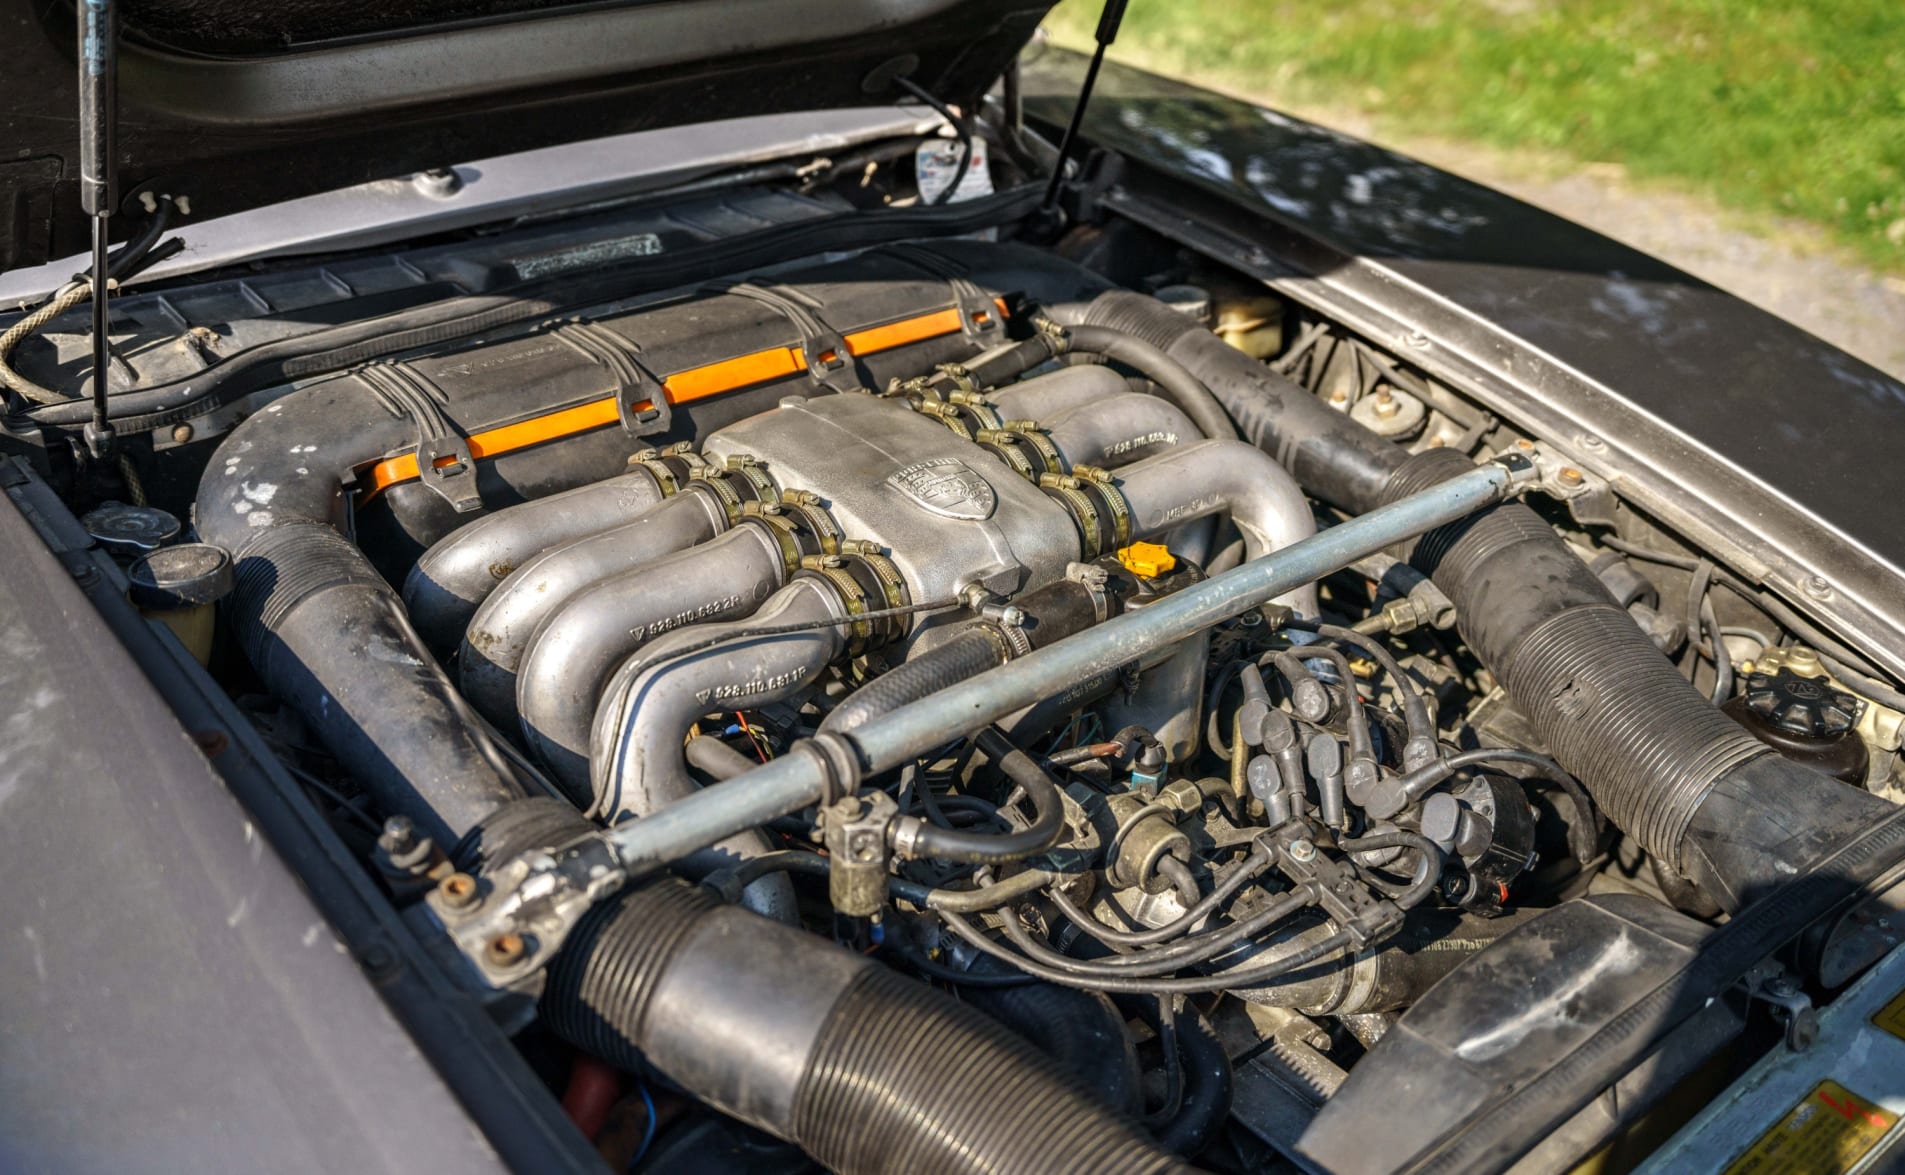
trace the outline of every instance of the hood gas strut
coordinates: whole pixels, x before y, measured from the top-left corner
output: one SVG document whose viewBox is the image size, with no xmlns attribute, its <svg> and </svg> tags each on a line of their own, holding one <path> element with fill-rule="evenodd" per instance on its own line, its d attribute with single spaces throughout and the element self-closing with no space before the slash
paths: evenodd
<svg viewBox="0 0 1905 1175">
<path fill-rule="evenodd" d="M 111 0 L 80 0 L 77 9 L 79 52 L 80 196 L 83 209 L 92 219 L 92 419 L 83 432 L 89 449 L 95 458 L 107 457 L 112 448 L 115 431 L 108 415 L 107 400 L 110 355 L 107 252 L 111 216 L 116 196 L 114 136 L 116 97 L 116 11 Z"/>
<path fill-rule="evenodd" d="M 1106 0 L 1095 33 L 1096 46 L 1092 55 L 1066 130 L 1060 142 L 1057 155 L 1041 205 L 1041 214 L 1049 217 L 1056 208 L 1059 194 L 1065 173 L 1065 166 L 1079 130 L 1108 47 L 1115 40 L 1128 0 Z"/>
</svg>

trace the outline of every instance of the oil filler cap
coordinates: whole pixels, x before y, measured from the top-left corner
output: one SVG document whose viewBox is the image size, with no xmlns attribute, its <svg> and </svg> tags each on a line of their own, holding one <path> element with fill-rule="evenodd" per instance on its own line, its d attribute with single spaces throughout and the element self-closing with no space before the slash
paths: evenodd
<svg viewBox="0 0 1905 1175">
<path fill-rule="evenodd" d="M 1776 674 L 1755 673 L 1748 677 L 1743 692 L 1745 708 L 1768 724 L 1792 735 L 1821 738 L 1843 735 L 1852 729 L 1859 715 L 1860 705 L 1856 697 L 1835 689 L 1825 680 L 1801 676 L 1783 668 Z"/>
<path fill-rule="evenodd" d="M 1138 541 L 1117 551 L 1118 561 L 1128 571 L 1143 578 L 1156 578 L 1173 570 L 1177 565 L 1176 559 L 1164 545 Z"/>
<path fill-rule="evenodd" d="M 1720 707 L 1751 734 L 1793 760 L 1848 783 L 1863 785 L 1869 762 L 1869 750 L 1855 730 L 1863 708 L 1859 699 L 1838 689 L 1827 678 L 1806 676 L 1784 665 L 1773 672 L 1759 671 L 1747 676 L 1741 693 Z"/>
</svg>

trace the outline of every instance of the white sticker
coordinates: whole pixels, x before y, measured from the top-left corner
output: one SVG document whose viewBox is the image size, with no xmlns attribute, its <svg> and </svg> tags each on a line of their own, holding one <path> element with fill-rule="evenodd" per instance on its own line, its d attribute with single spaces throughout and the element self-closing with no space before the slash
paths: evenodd
<svg viewBox="0 0 1905 1175">
<path fill-rule="evenodd" d="M 958 168 L 963 146 L 957 139 L 935 139 L 920 145 L 916 151 L 916 176 L 921 202 L 930 205 L 949 187 Z M 972 164 L 947 202 L 954 203 L 992 194 L 994 190 L 988 167 L 987 146 L 983 139 L 974 139 Z"/>
</svg>

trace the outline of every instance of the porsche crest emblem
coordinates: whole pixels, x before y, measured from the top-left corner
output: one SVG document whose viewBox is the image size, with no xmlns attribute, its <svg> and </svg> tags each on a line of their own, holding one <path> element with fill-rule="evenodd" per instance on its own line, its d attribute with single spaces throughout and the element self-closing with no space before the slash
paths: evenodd
<svg viewBox="0 0 1905 1175">
<path fill-rule="evenodd" d="M 994 489 L 978 472 L 956 458 L 941 458 L 914 463 L 891 474 L 887 480 L 890 485 L 926 510 L 948 518 L 977 521 L 990 518 L 998 501 Z"/>
</svg>

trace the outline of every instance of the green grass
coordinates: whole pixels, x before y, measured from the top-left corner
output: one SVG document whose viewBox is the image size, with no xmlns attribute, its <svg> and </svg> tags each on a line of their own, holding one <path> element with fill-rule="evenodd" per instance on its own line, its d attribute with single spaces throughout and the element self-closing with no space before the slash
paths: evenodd
<svg viewBox="0 0 1905 1175">
<path fill-rule="evenodd" d="M 1824 227 L 1831 236 L 1883 270 L 1905 272 L 1905 0 L 1412 0 L 1133 0 L 1112 56 L 1164 73 L 1276 101 L 1323 104 L 1367 111 L 1387 130 L 1472 140 L 1507 149 L 1535 147 L 1585 161 L 1616 161 L 1635 177 L 1668 181 L 1745 212 L 1798 217 Z M 1087 46 L 1099 7 L 1097 0 L 1064 0 L 1047 24 L 1060 44 Z"/>
</svg>

